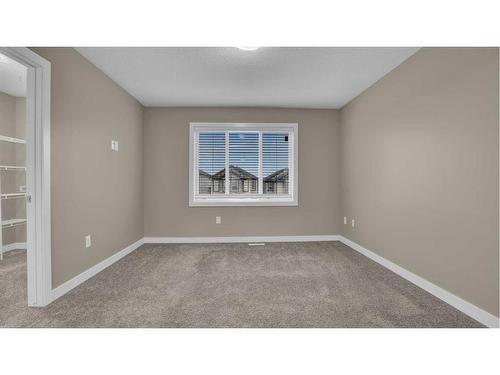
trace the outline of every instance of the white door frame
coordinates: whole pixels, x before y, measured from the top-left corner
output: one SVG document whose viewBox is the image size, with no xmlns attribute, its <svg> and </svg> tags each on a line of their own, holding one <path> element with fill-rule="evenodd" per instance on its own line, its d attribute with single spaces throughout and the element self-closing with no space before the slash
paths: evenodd
<svg viewBox="0 0 500 375">
<path fill-rule="evenodd" d="M 27 92 L 26 101 L 27 105 L 26 122 L 26 181 L 27 193 L 31 200 L 27 205 L 27 274 L 28 306 L 45 306 L 51 302 L 52 288 L 51 259 L 51 224 L 50 179 L 50 100 L 51 66 L 49 62 L 29 49 L 22 47 L 0 47 L 0 52 L 27 67 Z"/>
</svg>

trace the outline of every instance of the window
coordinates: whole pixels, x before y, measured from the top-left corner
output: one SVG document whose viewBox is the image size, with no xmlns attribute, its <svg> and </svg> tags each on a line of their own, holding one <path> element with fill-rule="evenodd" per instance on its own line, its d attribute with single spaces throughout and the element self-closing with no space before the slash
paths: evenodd
<svg viewBox="0 0 500 375">
<path fill-rule="evenodd" d="M 257 205 L 297 205 L 297 124 L 223 123 L 190 123 L 190 206 Z"/>
</svg>

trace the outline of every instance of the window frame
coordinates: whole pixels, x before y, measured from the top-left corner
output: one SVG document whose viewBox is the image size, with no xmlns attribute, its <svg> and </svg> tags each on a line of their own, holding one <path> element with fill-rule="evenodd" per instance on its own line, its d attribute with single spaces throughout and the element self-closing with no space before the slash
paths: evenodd
<svg viewBox="0 0 500 375">
<path fill-rule="evenodd" d="M 298 206 L 298 123 L 239 123 L 217 122 L 190 122 L 190 129 L 189 152 L 189 207 L 215 206 Z M 228 146 L 228 132 L 240 131 L 245 132 L 289 132 L 289 194 L 285 196 L 266 196 L 263 194 L 262 158 L 262 136 L 259 136 L 259 178 L 258 191 L 262 192 L 261 194 L 251 194 L 239 195 L 231 194 L 230 190 L 226 189 L 226 194 L 222 195 L 204 196 L 197 193 L 198 185 L 198 144 L 197 142 L 199 133 L 205 131 L 215 131 L 226 132 L 226 149 Z M 225 160 L 226 168 L 227 168 L 230 160 Z M 226 150 L 226 159 L 228 159 L 229 150 Z M 229 181 L 226 176 L 225 181 Z"/>
</svg>

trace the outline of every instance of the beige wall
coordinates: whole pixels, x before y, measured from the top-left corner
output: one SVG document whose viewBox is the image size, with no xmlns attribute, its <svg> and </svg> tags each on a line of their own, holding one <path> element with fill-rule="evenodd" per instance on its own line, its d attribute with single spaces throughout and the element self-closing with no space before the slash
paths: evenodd
<svg viewBox="0 0 500 375">
<path fill-rule="evenodd" d="M 421 50 L 341 110 L 341 190 L 342 214 L 356 220 L 356 227 L 342 226 L 342 232 L 346 237 L 497 316 L 499 303 L 499 220 L 498 216 L 499 200 L 499 143 L 498 48 L 426 48 Z"/>
<path fill-rule="evenodd" d="M 320 235 L 337 234 L 339 230 L 339 188 L 338 111 L 330 110 L 243 108 L 145 108 L 144 113 L 144 198 L 145 236 L 235 236 L 268 235 Z M 188 207 L 189 157 L 189 122 L 295 122 L 299 123 L 298 138 L 299 157 L 298 166 L 298 207 Z M 215 225 L 215 215 L 222 215 L 222 225 Z"/>
<path fill-rule="evenodd" d="M 51 169 L 52 229 L 52 256 L 53 288 L 57 286 L 143 237 L 143 174 L 142 106 L 134 99 L 73 49 L 69 48 L 33 48 L 35 52 L 51 62 Z M 110 151 L 111 139 L 120 141 L 120 152 Z M 84 236 L 91 233 L 93 246 L 87 250 L 84 245 Z"/>
</svg>

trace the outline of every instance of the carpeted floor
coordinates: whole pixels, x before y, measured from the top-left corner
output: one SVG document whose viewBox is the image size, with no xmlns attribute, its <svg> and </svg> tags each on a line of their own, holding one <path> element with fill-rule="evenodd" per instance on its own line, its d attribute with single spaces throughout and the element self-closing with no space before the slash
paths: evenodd
<svg viewBox="0 0 500 375">
<path fill-rule="evenodd" d="M 45 308 L 27 308 L 26 303 L 26 258 L 24 250 L 8 252 L 0 266 L 0 326 L 7 327 L 482 327 L 479 323 L 339 242 L 309 242 L 305 243 L 270 243 L 261 247 L 251 247 L 245 244 L 145 245 L 73 290 Z"/>
</svg>

